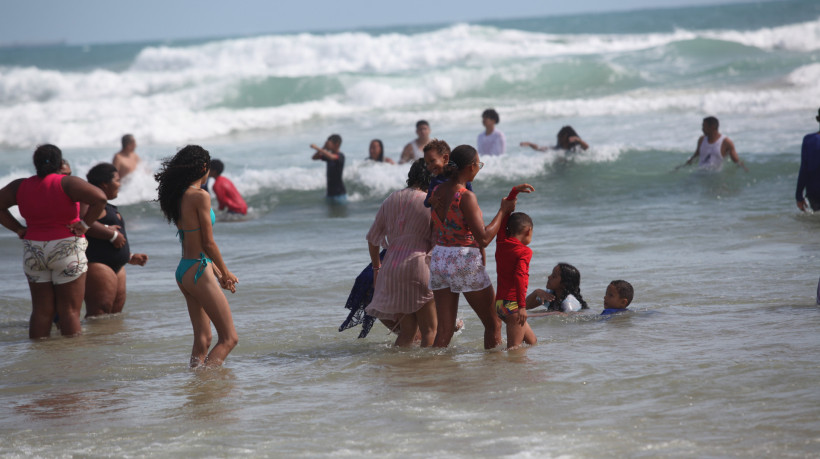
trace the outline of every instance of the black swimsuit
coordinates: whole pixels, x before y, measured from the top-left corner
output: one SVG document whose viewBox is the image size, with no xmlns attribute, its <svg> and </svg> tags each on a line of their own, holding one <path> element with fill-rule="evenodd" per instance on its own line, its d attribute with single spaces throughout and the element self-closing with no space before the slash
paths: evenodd
<svg viewBox="0 0 820 459">
<path fill-rule="evenodd" d="M 125 223 L 121 216 L 117 211 L 117 207 L 111 204 L 106 204 L 104 216 L 96 221 L 106 225 L 120 225 L 119 231 L 126 239 L 125 244 L 120 249 L 115 248 L 109 240 L 87 237 L 88 241 L 88 247 L 86 250 L 86 255 L 90 263 L 101 263 L 107 265 L 116 273 L 130 260 L 130 250 L 125 229 Z"/>
</svg>

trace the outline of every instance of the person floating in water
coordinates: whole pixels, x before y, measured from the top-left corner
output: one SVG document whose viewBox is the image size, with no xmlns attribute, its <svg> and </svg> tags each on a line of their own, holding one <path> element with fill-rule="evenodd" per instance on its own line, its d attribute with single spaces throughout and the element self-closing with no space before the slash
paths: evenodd
<svg viewBox="0 0 820 459">
<path fill-rule="evenodd" d="M 803 139 L 801 151 L 801 162 L 797 180 L 796 199 L 797 206 L 800 210 L 805 212 L 809 207 L 814 211 L 820 210 L 820 132 L 814 132 L 806 135 Z M 820 123 L 820 109 L 816 120 Z"/>
<path fill-rule="evenodd" d="M 345 204 L 347 200 L 346 190 L 342 179 L 345 160 L 345 155 L 339 150 L 343 140 L 339 134 L 332 134 L 326 141 L 322 149 L 315 144 L 309 146 L 317 152 L 312 157 L 313 160 L 320 160 L 326 162 L 327 197 L 328 202 L 339 204 Z"/>
<path fill-rule="evenodd" d="M 210 177 L 214 179 L 212 187 L 217 199 L 220 211 L 226 209 L 229 213 L 246 215 L 248 206 L 231 181 L 227 178 L 222 176 L 224 169 L 224 163 L 218 159 L 212 159 L 210 163 Z"/>
<path fill-rule="evenodd" d="M 543 305 L 547 306 L 547 314 L 577 312 L 583 309 L 589 309 L 580 291 L 580 271 L 572 265 L 563 262 L 557 264 L 549 275 L 545 289 L 535 289 L 526 299 L 527 310 Z"/>
<path fill-rule="evenodd" d="M 719 120 L 712 115 L 703 119 L 702 128 L 703 135 L 698 139 L 696 151 L 684 164 L 675 169 L 685 166 L 691 165 L 696 158 L 699 158 L 698 167 L 702 169 L 713 170 L 721 170 L 725 156 L 728 156 L 740 167 L 748 173 L 748 169 L 738 155 L 733 142 L 726 136 L 722 135 L 719 131 Z"/>
<path fill-rule="evenodd" d="M 557 134 L 557 142 L 555 146 L 551 146 L 547 145 L 541 146 L 531 142 L 521 142 L 520 146 L 525 147 L 529 147 L 537 151 L 558 150 L 574 151 L 578 149 L 587 150 L 589 146 L 577 133 L 572 127 L 567 125 L 562 127 Z"/>
<path fill-rule="evenodd" d="M 122 146 L 121 150 L 114 155 L 112 163 L 117 169 L 121 179 L 124 179 L 129 174 L 134 171 L 140 162 L 140 158 L 135 151 L 136 147 L 136 142 L 134 136 L 130 134 L 127 134 L 122 137 L 121 142 Z"/>
<path fill-rule="evenodd" d="M 629 282 L 622 280 L 613 280 L 608 286 L 605 293 L 604 302 L 604 310 L 601 315 L 608 315 L 626 312 L 634 297 L 634 290 L 632 286 Z"/>
</svg>

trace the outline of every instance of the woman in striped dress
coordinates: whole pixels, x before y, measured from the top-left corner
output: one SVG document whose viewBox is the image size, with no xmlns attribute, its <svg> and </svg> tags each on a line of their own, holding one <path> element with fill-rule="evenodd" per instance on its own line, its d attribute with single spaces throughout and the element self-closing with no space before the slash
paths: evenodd
<svg viewBox="0 0 820 459">
<path fill-rule="evenodd" d="M 435 305 L 432 292 L 429 287 L 429 254 L 434 244 L 431 226 L 431 212 L 423 205 L 430 178 L 423 158 L 413 163 L 408 174 L 407 188 L 394 192 L 383 202 L 369 231 L 367 237 L 375 278 L 374 295 L 365 313 L 391 323 L 398 323 L 400 329 L 395 346 L 412 346 L 418 331 L 421 335 L 421 347 L 431 346 L 436 336 L 437 323 Z M 379 255 L 380 247 L 388 248 L 385 257 L 380 262 Z"/>
</svg>

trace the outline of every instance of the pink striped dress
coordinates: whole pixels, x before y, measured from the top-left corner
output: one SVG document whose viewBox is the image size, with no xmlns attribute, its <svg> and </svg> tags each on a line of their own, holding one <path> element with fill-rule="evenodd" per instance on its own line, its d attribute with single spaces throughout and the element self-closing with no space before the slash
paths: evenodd
<svg viewBox="0 0 820 459">
<path fill-rule="evenodd" d="M 366 313 L 377 318 L 392 320 L 399 320 L 405 315 L 414 313 L 434 297 L 429 287 L 429 254 L 434 245 L 434 237 L 431 226 L 431 211 L 424 206 L 425 192 L 410 187 L 393 193 L 383 202 L 367 235 L 367 239 L 369 243 L 387 248 L 376 282 L 371 303 L 366 309 Z"/>
</svg>

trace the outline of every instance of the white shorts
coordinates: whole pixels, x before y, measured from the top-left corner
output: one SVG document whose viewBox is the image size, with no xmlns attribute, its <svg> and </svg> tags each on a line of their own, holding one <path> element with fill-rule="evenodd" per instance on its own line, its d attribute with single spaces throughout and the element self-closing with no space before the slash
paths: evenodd
<svg viewBox="0 0 820 459">
<path fill-rule="evenodd" d="M 491 286 L 491 281 L 485 270 L 482 260 L 480 249 L 473 247 L 449 247 L 436 245 L 432 251 L 430 265 L 430 290 L 439 290 L 447 288 L 456 293 L 479 291 Z"/>
<path fill-rule="evenodd" d="M 24 271 L 30 283 L 52 282 L 54 284 L 64 284 L 75 280 L 87 271 L 87 263 L 86 250 L 88 243 L 86 238 L 70 237 L 51 241 L 39 241 L 23 240 L 24 249 L 23 258 Z"/>
</svg>

